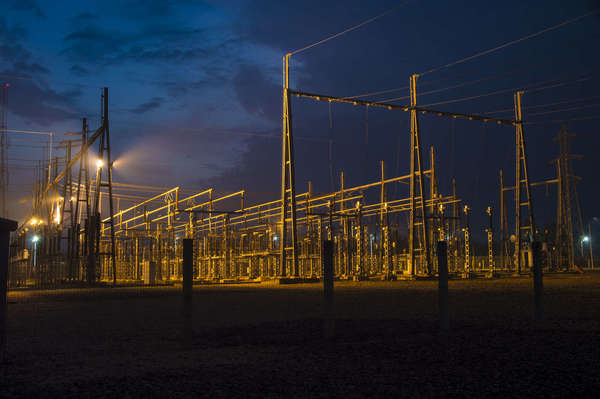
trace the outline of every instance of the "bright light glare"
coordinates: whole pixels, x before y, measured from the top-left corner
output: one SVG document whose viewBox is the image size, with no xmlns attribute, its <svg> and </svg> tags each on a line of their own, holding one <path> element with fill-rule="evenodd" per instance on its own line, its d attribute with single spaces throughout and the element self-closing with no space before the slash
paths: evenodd
<svg viewBox="0 0 600 399">
<path fill-rule="evenodd" d="M 38 222 L 39 221 L 35 218 L 32 218 L 29 223 L 31 225 L 36 225 Z"/>
<path fill-rule="evenodd" d="M 39 235 L 33 235 L 32 240 L 33 243 L 37 243 L 39 241 L 40 237 Z"/>
<path fill-rule="evenodd" d="M 589 236 L 583 236 L 582 241 L 584 242 L 588 242 L 589 240 Z"/>
<path fill-rule="evenodd" d="M 97 166 L 97 168 L 101 168 L 105 165 L 104 164 L 103 160 L 99 159 L 98 159 L 96 164 Z"/>
</svg>

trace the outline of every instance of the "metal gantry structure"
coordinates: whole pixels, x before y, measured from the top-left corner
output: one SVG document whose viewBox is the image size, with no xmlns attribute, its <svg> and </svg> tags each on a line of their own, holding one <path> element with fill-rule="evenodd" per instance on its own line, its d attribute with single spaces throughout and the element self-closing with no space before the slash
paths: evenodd
<svg viewBox="0 0 600 399">
<path fill-rule="evenodd" d="M 336 244 L 336 275 L 340 278 L 355 279 L 401 277 L 408 268 L 408 257 L 401 232 L 406 228 L 400 214 L 407 212 L 410 206 L 408 198 L 388 199 L 381 203 L 380 196 L 390 185 L 407 183 L 409 176 L 383 177 L 379 180 L 365 185 L 344 188 L 332 193 L 316 194 L 309 190 L 296 196 L 299 245 L 297 255 L 298 271 L 296 276 L 292 260 L 281 264 L 280 251 L 283 241 L 280 237 L 280 204 L 278 200 L 249 206 L 245 205 L 245 191 L 217 195 L 213 188 L 183 198 L 179 186 L 116 213 L 114 219 L 116 273 L 119 281 L 151 281 L 181 279 L 181 238 L 193 238 L 195 245 L 195 278 L 208 281 L 219 281 L 280 278 L 291 275 L 300 278 L 318 278 L 321 274 L 321 244 L 324 237 L 332 238 Z M 97 280 L 111 282 L 114 278 L 112 258 L 109 254 L 111 242 L 109 218 L 103 218 L 99 235 L 101 254 Z M 437 196 L 425 201 L 426 206 L 448 206 L 461 201 L 451 196 Z M 77 273 L 82 278 L 86 273 L 85 257 L 80 249 Z M 449 218 L 443 226 L 449 231 Z M 429 170 L 424 172 L 429 177 L 433 173 Z M 344 177 L 340 177 L 340 185 L 344 184 Z M 55 279 L 67 278 L 65 274 Z M 58 266 L 57 271 L 65 269 Z"/>
<path fill-rule="evenodd" d="M 9 181 L 8 160 L 8 138 L 6 133 L 7 127 L 7 118 L 8 94 L 9 84 L 3 84 L 0 88 L 0 207 L 1 217 L 7 218 L 7 194 Z"/>
<path fill-rule="evenodd" d="M 284 56 L 284 97 L 283 130 L 284 149 L 282 157 L 282 204 L 286 203 L 286 193 L 294 190 L 294 170 L 292 124 L 292 109 L 289 95 L 322 101 L 352 104 L 356 106 L 373 107 L 410 112 L 410 201 L 408 235 L 409 266 L 407 274 L 412 277 L 417 275 L 415 267 L 417 254 L 423 258 L 428 276 L 433 274 L 432 263 L 431 238 L 429 221 L 436 217 L 432 209 L 427 212 L 423 182 L 422 157 L 419 126 L 419 113 L 436 115 L 441 117 L 460 118 L 511 126 L 515 128 L 516 147 L 515 188 L 516 198 L 515 220 L 517 241 L 515 245 L 517 272 L 521 273 L 521 260 L 524 243 L 534 242 L 535 238 L 535 225 L 527 164 L 527 155 L 523 127 L 521 99 L 523 92 L 519 91 L 515 93 L 515 120 L 495 118 L 480 115 L 456 113 L 428 109 L 417 105 L 417 74 L 412 75 L 409 80 L 410 96 L 410 106 L 403 106 L 387 103 L 359 100 L 355 98 L 339 97 L 296 91 L 289 89 L 289 67 L 291 53 Z M 520 210 L 523 206 L 527 207 L 529 223 L 523 226 Z M 282 211 L 282 231 L 286 230 L 285 225 L 287 221 Z M 295 223 L 294 208 L 292 203 L 292 230 Z M 520 199 L 524 189 L 524 203 Z M 282 248 L 282 258 L 287 250 Z M 524 232 L 528 232 L 527 237 L 522 238 Z M 285 176 L 289 169 L 290 177 Z M 296 250 L 293 242 L 292 251 Z M 468 228 L 464 234 L 469 235 Z"/>
<path fill-rule="evenodd" d="M 60 282 L 80 280 L 93 284 L 100 278 L 96 264 L 100 256 L 112 258 L 113 276 L 116 277 L 114 257 L 114 250 L 108 252 L 102 248 L 100 234 L 100 187 L 108 188 L 109 220 L 112 220 L 113 209 L 112 180 L 112 166 L 109 131 L 108 106 L 108 89 L 104 87 L 102 95 L 102 125 L 89 137 L 87 129 L 87 121 L 83 120 L 82 131 L 74 133 L 81 136 L 81 140 L 66 140 L 58 146 L 66 151 L 64 159 L 50 158 L 47 168 L 39 165 L 32 203 L 32 211 L 29 220 L 19 228 L 13 240 L 11 257 L 20 271 L 14 271 L 16 280 L 25 280 L 34 275 L 37 284 L 43 286 Z M 89 179 L 89 149 L 99 138 L 100 144 L 95 181 L 100 182 L 103 168 L 107 169 L 108 183 L 96 184 L 92 192 Z M 78 181 L 74 183 L 72 171 L 79 161 Z M 73 147 L 81 146 L 76 154 L 72 155 Z M 61 161 L 65 165 L 61 172 L 58 172 Z M 114 239 L 110 248 L 114 248 Z"/>
<path fill-rule="evenodd" d="M 564 124 L 561 130 L 554 140 L 559 146 L 559 156 L 553 161 L 556 165 L 558 189 L 557 202 L 557 217 L 555 242 L 557 243 L 557 247 L 559 261 L 559 265 L 566 269 L 570 269 L 576 266 L 575 259 L 574 239 L 575 228 L 579 238 L 583 237 L 585 233 L 583 225 L 582 215 L 577 192 L 576 183 L 581 179 L 573 173 L 572 161 L 583 158 L 579 155 L 571 154 L 571 140 L 577 136 L 573 133 L 569 132 Z"/>
<path fill-rule="evenodd" d="M 182 279 L 181 239 L 190 237 L 194 243 L 194 279 L 210 282 L 276 279 L 299 280 L 322 277 L 322 245 L 324 238 L 334 242 L 334 275 L 340 279 L 388 279 L 434 277 L 437 271 L 434 241 L 448 241 L 450 271 L 467 278 L 478 273 L 491 276 L 500 271 L 521 273 L 523 261 L 537 235 L 530 187 L 558 183 L 561 192 L 573 193 L 568 148 L 561 144 L 561 155 L 557 161 L 558 179 L 530 184 L 521 108 L 522 91 L 515 93 L 515 120 L 502 119 L 479 115 L 445 112 L 422 107 L 417 104 L 417 74 L 410 77 L 410 104 L 406 106 L 302 92 L 290 89 L 290 54 L 284 57 L 281 182 L 281 198 L 266 203 L 249 203 L 245 189 L 227 194 L 211 187 L 194 193 L 177 187 L 149 196 L 128 196 L 137 202 L 125 209 L 113 209 L 113 189 L 107 88 L 102 92 L 102 125 L 90 134 L 87 121 L 83 119 L 80 138 L 62 141 L 60 145 L 65 154 L 63 159 L 54 158 L 40 171 L 30 223 L 20 229 L 12 243 L 11 285 L 81 283 L 93 284 L 143 281 L 150 284 Z M 406 175 L 390 176 L 381 160 L 379 180 L 348 188 L 344 172 L 340 173 L 339 187 L 329 192 L 315 193 L 309 181 L 306 192 L 296 192 L 292 107 L 293 97 L 410 113 L 410 164 Z M 487 210 L 489 224 L 485 230 L 488 238 L 487 255 L 475 257 L 471 241 L 473 230 L 469 220 L 471 209 L 457 196 L 456 181 L 452 178 L 452 193 L 439 193 L 434 147 L 429 150 L 429 169 L 424 169 L 427 161 L 420 136 L 419 118 L 421 114 L 493 123 L 515 127 L 515 185 L 506 188 L 501 170 L 500 236 L 501 256 L 495 255 L 491 206 Z M 513 191 L 515 202 L 514 252 L 509 254 L 508 219 L 505 194 Z M 90 148 L 99 141 L 94 180 L 90 175 Z M 408 185 L 408 198 L 389 194 L 389 188 Z M 565 215 L 571 201 L 563 195 L 560 200 L 559 215 Z M 102 211 L 102 194 L 109 205 Z M 570 228 L 565 218 L 560 231 Z M 526 224 L 523 220 L 522 208 L 526 208 Z M 135 186 L 116 182 L 117 187 Z M 66 166 L 59 172 L 61 162 Z"/>
</svg>

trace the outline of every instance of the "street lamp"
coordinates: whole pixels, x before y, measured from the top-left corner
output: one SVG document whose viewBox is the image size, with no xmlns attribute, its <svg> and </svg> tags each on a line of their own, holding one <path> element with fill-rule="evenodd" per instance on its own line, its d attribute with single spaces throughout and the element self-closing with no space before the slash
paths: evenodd
<svg viewBox="0 0 600 399">
<path fill-rule="evenodd" d="M 96 163 L 98 169 L 102 168 L 104 165 L 104 163 L 102 159 L 98 159 Z"/>
<path fill-rule="evenodd" d="M 32 237 L 33 249 L 33 267 L 36 267 L 37 265 L 37 243 L 40 239 L 40 236 L 36 234 L 35 233 Z"/>
<path fill-rule="evenodd" d="M 589 236 L 585 235 L 583 236 L 582 236 L 580 241 L 581 249 L 581 254 L 583 258 L 584 256 L 584 243 L 586 243 L 590 241 Z"/>
</svg>

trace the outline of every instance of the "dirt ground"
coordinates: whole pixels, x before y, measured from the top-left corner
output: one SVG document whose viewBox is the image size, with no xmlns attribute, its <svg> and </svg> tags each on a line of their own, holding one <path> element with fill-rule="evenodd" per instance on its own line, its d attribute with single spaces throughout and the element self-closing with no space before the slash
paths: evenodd
<svg viewBox="0 0 600 399">
<path fill-rule="evenodd" d="M 0 372 L 0 397 L 346 397 L 596 397 L 600 389 L 600 272 L 581 275 L 546 275 L 544 282 L 545 321 L 533 323 L 532 282 L 527 277 L 486 280 L 451 280 L 449 286 L 451 332 L 442 335 L 437 328 L 437 281 L 359 282 L 335 282 L 336 336 L 326 341 L 322 333 L 322 286 L 318 284 L 278 285 L 270 283 L 220 286 L 193 286 L 193 347 L 184 347 L 182 337 L 183 325 L 181 287 L 111 288 L 10 292 L 8 314 L 8 356 Z"/>
</svg>

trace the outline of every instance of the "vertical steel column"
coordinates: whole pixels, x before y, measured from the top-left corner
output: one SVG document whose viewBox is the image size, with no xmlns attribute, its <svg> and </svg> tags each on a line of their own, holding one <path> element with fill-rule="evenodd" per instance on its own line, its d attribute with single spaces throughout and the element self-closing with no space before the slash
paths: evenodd
<svg viewBox="0 0 600 399">
<path fill-rule="evenodd" d="M 380 162 L 381 175 L 380 192 L 380 235 L 379 240 L 378 263 L 377 271 L 387 273 L 387 263 L 384 267 L 384 258 L 385 244 L 384 237 L 386 234 L 387 225 L 386 221 L 387 207 L 386 201 L 387 199 L 385 181 L 385 164 L 382 159 Z"/>
<path fill-rule="evenodd" d="M 488 227 L 486 230 L 487 234 L 488 246 L 488 262 L 490 277 L 493 277 L 495 273 L 495 267 L 493 255 L 493 220 L 492 207 L 488 205 L 486 212 L 489 218 Z"/>
<path fill-rule="evenodd" d="M 287 241 L 287 213 L 288 199 L 289 197 L 291 208 L 292 234 L 292 255 L 293 259 L 292 272 L 295 278 L 299 274 L 298 265 L 297 243 L 296 228 L 296 203 L 294 158 L 291 109 L 291 101 L 289 95 L 289 63 L 291 54 L 286 54 L 284 58 L 284 78 L 283 101 L 283 129 L 282 154 L 281 223 L 280 258 L 280 276 L 286 277 Z"/>
<path fill-rule="evenodd" d="M 112 265 L 113 279 L 113 285 L 116 285 L 117 278 L 116 259 L 115 242 L 114 219 L 113 194 L 112 189 L 112 171 L 113 165 L 111 155 L 109 124 L 108 88 L 104 88 L 104 122 L 106 139 L 105 143 L 106 145 L 107 159 L 108 183 L 107 181 L 109 196 L 108 200 L 109 202 L 109 214 L 111 249 L 110 257 Z"/>
<path fill-rule="evenodd" d="M 458 203 L 454 202 L 452 206 L 452 243 L 453 241 L 452 249 L 453 261 L 452 265 L 454 270 L 457 271 L 459 248 L 458 244 L 459 240 L 459 235 L 457 230 L 459 226 L 459 214 Z M 452 178 L 452 184 L 453 200 L 456 201 L 457 197 L 456 190 L 456 178 Z"/>
<path fill-rule="evenodd" d="M 500 186 L 500 240 L 501 260 L 502 268 L 506 268 L 506 248 L 507 244 L 505 234 L 505 228 L 506 228 L 504 219 L 505 217 L 505 207 L 504 184 L 503 171 L 501 168 L 499 172 Z"/>
<path fill-rule="evenodd" d="M 431 145 L 430 150 L 430 184 L 429 191 L 430 199 L 431 203 L 429 207 L 429 214 L 432 218 L 431 223 L 429 226 L 428 239 L 431 244 L 429 251 L 429 257 L 432 261 L 435 257 L 435 249 L 433 244 L 436 240 L 435 234 L 436 228 L 436 224 L 439 228 L 439 221 L 434 217 L 436 212 L 437 184 L 437 177 L 435 163 L 435 147 Z M 433 273 L 432 266 L 428 271 L 431 276 Z"/>
<path fill-rule="evenodd" d="M 427 220 L 425 213 L 425 205 L 423 184 L 422 161 L 422 154 L 420 146 L 420 139 L 418 121 L 416 83 L 418 75 L 415 74 L 410 77 L 411 121 L 411 153 L 410 157 L 411 161 L 410 172 L 410 203 L 409 226 L 409 247 L 408 274 L 412 276 L 416 275 L 415 258 L 415 240 L 416 226 L 421 226 L 422 245 L 419 250 L 424 254 L 428 273 L 432 272 L 429 257 Z M 421 222 L 415 222 L 415 213 L 417 209 L 416 203 L 417 197 L 420 203 L 420 213 Z M 416 192 L 417 176 L 418 180 L 419 197 L 416 196 Z"/>
<path fill-rule="evenodd" d="M 534 215 L 532 205 L 530 186 L 527 165 L 527 155 L 523 130 L 522 111 L 522 103 L 521 99 L 523 92 L 519 91 L 514 94 L 515 106 L 516 146 L 516 164 L 515 193 L 516 223 L 515 232 L 516 237 L 515 241 L 517 261 L 517 273 L 521 273 L 521 255 L 522 251 L 521 244 L 521 230 L 530 230 L 529 243 L 534 242 L 536 238 Z M 521 206 L 528 206 L 529 226 L 521 226 Z M 525 185 L 526 202 L 521 203 L 521 192 L 522 184 Z M 523 179 L 521 179 L 521 166 L 523 169 Z"/>
<path fill-rule="evenodd" d="M 343 237 L 342 240 L 344 249 L 343 258 L 343 269 L 342 274 L 345 274 L 347 277 L 351 275 L 351 263 L 350 248 L 349 233 L 348 218 L 341 216 L 342 228 L 342 233 Z M 345 207 L 345 176 L 343 171 L 341 171 L 340 176 L 340 214 L 344 215 Z M 342 258 L 339 260 L 342 261 Z"/>
<path fill-rule="evenodd" d="M 470 209 L 465 204 L 464 209 L 465 218 L 464 239 L 465 239 L 464 246 L 464 256 L 465 254 L 464 267 L 465 277 L 470 277 L 471 269 L 470 246 L 470 234 L 469 211 Z"/>
</svg>

